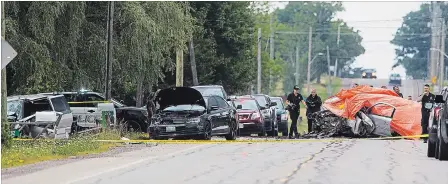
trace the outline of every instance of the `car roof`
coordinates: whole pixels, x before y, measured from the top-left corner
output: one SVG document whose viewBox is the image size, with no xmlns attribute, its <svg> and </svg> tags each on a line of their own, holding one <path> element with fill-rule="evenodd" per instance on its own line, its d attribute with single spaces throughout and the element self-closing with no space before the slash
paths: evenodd
<svg viewBox="0 0 448 184">
<path fill-rule="evenodd" d="M 200 85 L 196 86 L 190 86 L 193 88 L 199 87 L 197 88 L 206 87 L 216 87 L 223 88 L 223 86 L 219 85 Z"/>
<path fill-rule="evenodd" d="M 7 101 L 20 100 L 20 99 L 35 100 L 44 98 L 48 98 L 48 95 L 38 94 L 32 94 L 28 95 L 21 95 L 9 96 L 7 97 Z"/>
</svg>

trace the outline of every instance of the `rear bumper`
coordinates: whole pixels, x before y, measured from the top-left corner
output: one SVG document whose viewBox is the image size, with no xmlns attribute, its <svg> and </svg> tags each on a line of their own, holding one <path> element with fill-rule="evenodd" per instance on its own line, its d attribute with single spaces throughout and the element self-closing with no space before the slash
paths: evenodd
<svg viewBox="0 0 448 184">
<path fill-rule="evenodd" d="M 263 131 L 263 125 L 261 123 L 254 121 L 242 121 L 240 120 L 239 126 L 239 130 L 241 134 L 245 134 L 260 133 Z"/>
</svg>

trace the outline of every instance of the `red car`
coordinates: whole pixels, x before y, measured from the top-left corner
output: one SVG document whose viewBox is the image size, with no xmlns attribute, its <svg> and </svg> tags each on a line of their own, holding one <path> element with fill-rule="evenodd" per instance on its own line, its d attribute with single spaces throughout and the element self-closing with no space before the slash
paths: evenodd
<svg viewBox="0 0 448 184">
<path fill-rule="evenodd" d="M 259 136 L 263 136 L 267 133 L 266 132 L 264 125 L 264 119 L 261 113 L 261 108 L 256 99 L 248 97 L 241 97 L 243 98 L 238 98 L 234 100 L 235 105 L 239 107 L 237 110 L 238 117 L 239 123 L 239 135 L 247 135 L 245 136 L 255 133 L 259 135 Z"/>
</svg>

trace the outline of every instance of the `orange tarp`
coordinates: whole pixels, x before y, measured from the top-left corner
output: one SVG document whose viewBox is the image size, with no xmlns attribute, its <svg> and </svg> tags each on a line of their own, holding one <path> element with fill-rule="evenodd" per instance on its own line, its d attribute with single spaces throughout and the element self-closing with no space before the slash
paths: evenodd
<svg viewBox="0 0 448 184">
<path fill-rule="evenodd" d="M 358 87 L 346 90 L 343 89 L 335 95 L 326 100 L 323 105 L 326 108 L 336 115 L 348 119 L 354 119 L 356 114 L 361 108 L 366 107 L 368 108 L 379 102 L 387 103 L 393 105 L 396 109 L 394 116 L 391 123 L 391 129 L 399 134 L 403 136 L 420 135 L 422 130 L 420 125 L 421 117 L 421 104 L 416 102 L 399 97 L 394 91 L 380 88 L 373 88 L 369 86 L 358 86 Z M 392 112 L 393 108 L 385 105 L 378 105 L 371 110 L 375 114 L 385 116 L 390 116 Z"/>
</svg>

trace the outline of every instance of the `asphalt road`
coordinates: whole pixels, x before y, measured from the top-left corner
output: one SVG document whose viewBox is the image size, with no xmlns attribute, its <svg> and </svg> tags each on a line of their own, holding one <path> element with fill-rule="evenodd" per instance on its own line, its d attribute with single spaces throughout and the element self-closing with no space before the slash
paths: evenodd
<svg viewBox="0 0 448 184">
<path fill-rule="evenodd" d="M 297 184 L 302 183 L 345 184 L 412 183 L 446 184 L 448 180 L 448 162 L 443 162 L 426 157 L 426 145 L 420 141 L 400 140 L 349 140 L 336 142 L 297 142 L 263 143 L 199 144 L 162 144 L 137 150 L 99 158 L 89 158 L 22 175 L 2 179 L 3 184 L 31 183 L 61 184 L 65 183 L 84 184 L 124 184 L 129 183 L 198 184 L 206 183 L 211 184 L 234 184 L 238 183 L 251 184 Z"/>
</svg>

